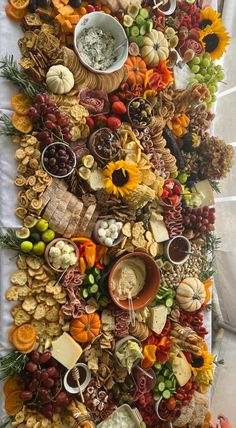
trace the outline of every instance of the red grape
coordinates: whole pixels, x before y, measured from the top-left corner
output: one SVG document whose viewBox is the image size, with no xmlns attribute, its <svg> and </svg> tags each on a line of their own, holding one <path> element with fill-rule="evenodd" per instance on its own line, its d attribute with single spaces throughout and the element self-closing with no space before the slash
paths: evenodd
<svg viewBox="0 0 236 428">
<path fill-rule="evenodd" d="M 57 367 L 50 366 L 52 367 L 48 367 L 46 370 L 49 376 L 50 377 L 54 378 L 58 377 L 59 371 L 55 368 Z"/>
<path fill-rule="evenodd" d="M 38 367 L 37 364 L 33 363 L 32 361 L 28 361 L 25 366 L 25 370 L 29 372 L 33 372 L 32 373 L 36 371 Z"/>
<path fill-rule="evenodd" d="M 47 380 L 49 376 L 46 370 L 43 370 L 42 374 L 41 372 L 41 378 L 39 378 L 43 381 Z"/>
<path fill-rule="evenodd" d="M 51 352 L 49 351 L 45 351 L 47 352 L 42 353 L 40 357 L 40 363 L 44 363 L 43 364 L 49 361 L 51 357 Z"/>
<path fill-rule="evenodd" d="M 57 119 L 55 115 L 55 114 L 49 113 L 48 115 L 47 113 L 46 120 L 53 122 L 54 123 L 58 122 L 57 121 Z"/>
<path fill-rule="evenodd" d="M 38 394 L 40 398 L 43 402 L 49 402 L 51 398 L 50 391 L 48 389 L 41 387 L 40 389 L 39 387 Z"/>
<path fill-rule="evenodd" d="M 33 396 L 31 391 L 30 391 L 24 390 L 26 391 L 22 391 L 20 394 L 20 398 L 24 401 L 29 401 L 31 400 Z"/>
<path fill-rule="evenodd" d="M 51 388 L 53 387 L 55 382 L 54 381 L 52 378 L 50 378 L 43 380 L 44 387 L 45 385 L 47 388 Z"/>
<path fill-rule="evenodd" d="M 203 218 L 202 223 L 202 224 L 207 225 L 209 222 L 210 221 L 206 218 Z"/>
<path fill-rule="evenodd" d="M 45 101 L 45 97 L 44 94 L 37 94 L 35 98 L 35 102 L 39 104 L 45 103 L 46 99 Z"/>
<path fill-rule="evenodd" d="M 199 229 L 201 233 L 205 233 L 207 231 L 207 227 L 204 225 L 202 225 Z"/>
<path fill-rule="evenodd" d="M 66 392 L 63 391 L 59 392 L 59 393 L 56 398 L 56 402 L 55 402 L 57 406 L 63 406 L 63 407 L 67 405 L 67 400 L 68 398 Z"/>
<path fill-rule="evenodd" d="M 42 379 L 41 378 L 41 371 L 40 370 L 36 370 L 34 374 L 34 377 L 38 380 Z"/>
<path fill-rule="evenodd" d="M 197 215 L 201 216 L 203 212 L 203 209 L 202 208 L 198 208 L 196 211 Z"/>
<path fill-rule="evenodd" d="M 34 392 L 37 388 L 39 384 L 39 381 L 35 378 L 29 383 L 28 387 L 31 392 Z"/>
<path fill-rule="evenodd" d="M 39 359 L 40 355 L 38 351 L 32 351 L 30 355 L 30 360 L 34 363 L 38 363 L 39 361 Z"/>
</svg>

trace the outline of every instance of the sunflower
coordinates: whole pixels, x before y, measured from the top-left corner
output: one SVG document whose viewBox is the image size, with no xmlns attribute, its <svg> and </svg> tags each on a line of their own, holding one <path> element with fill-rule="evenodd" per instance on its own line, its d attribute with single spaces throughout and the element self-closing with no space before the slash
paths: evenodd
<svg viewBox="0 0 236 428">
<path fill-rule="evenodd" d="M 205 7 L 207 8 L 202 9 L 200 15 L 200 21 L 199 28 L 203 31 L 206 27 L 216 23 L 221 25 L 222 24 L 222 20 L 220 17 L 220 13 L 217 12 L 217 11 L 210 7 Z"/>
<path fill-rule="evenodd" d="M 202 355 L 197 357 L 194 357 L 191 364 L 192 371 L 195 378 L 200 374 L 209 370 L 212 370 L 214 366 L 213 367 L 214 357 L 206 350 L 202 350 Z"/>
<path fill-rule="evenodd" d="M 130 193 L 141 181 L 141 175 L 140 171 L 137 166 L 137 164 L 131 164 L 123 160 L 115 162 L 110 162 L 106 168 L 103 172 L 105 176 L 104 180 L 105 188 L 108 193 L 113 194 L 117 197 L 121 196 L 122 197 Z"/>
<path fill-rule="evenodd" d="M 218 23 L 213 23 L 215 24 L 209 25 L 204 29 L 200 31 L 200 40 L 204 47 L 206 52 L 208 52 L 211 56 L 212 60 L 218 59 L 222 58 L 221 57 L 224 53 L 229 42 L 230 38 L 229 34 L 225 28 L 225 27 Z"/>
</svg>

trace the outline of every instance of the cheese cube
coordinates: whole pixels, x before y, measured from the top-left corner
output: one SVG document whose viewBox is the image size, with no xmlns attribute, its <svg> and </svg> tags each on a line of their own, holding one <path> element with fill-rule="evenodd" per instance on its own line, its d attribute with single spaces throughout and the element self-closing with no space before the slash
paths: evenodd
<svg viewBox="0 0 236 428">
<path fill-rule="evenodd" d="M 81 347 L 68 333 L 64 332 L 60 337 L 52 342 L 52 348 L 51 353 L 53 358 L 54 358 L 64 366 L 68 369 L 72 369 L 75 365 L 83 352 Z"/>
<path fill-rule="evenodd" d="M 149 316 L 147 320 L 147 325 L 148 323 L 149 328 L 157 334 L 161 333 L 166 323 L 167 317 L 167 309 L 165 305 L 158 305 L 158 306 L 150 308 L 149 309 Z"/>
<path fill-rule="evenodd" d="M 157 243 L 160 243 L 165 241 L 169 239 L 169 235 L 163 219 L 162 215 L 161 215 L 154 212 L 151 214 L 150 221 L 150 228 L 152 232 L 154 238 Z"/>
<path fill-rule="evenodd" d="M 172 368 L 174 375 L 175 375 L 178 382 L 181 387 L 185 385 L 189 380 L 191 377 L 191 368 L 185 356 L 182 352 L 178 352 L 180 353 L 174 357 L 172 363 Z"/>
</svg>

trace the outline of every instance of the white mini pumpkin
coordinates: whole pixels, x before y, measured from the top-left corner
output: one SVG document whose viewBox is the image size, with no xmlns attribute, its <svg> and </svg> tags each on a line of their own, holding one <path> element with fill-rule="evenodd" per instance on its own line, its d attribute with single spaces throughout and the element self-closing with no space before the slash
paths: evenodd
<svg viewBox="0 0 236 428">
<path fill-rule="evenodd" d="M 141 56 L 145 63 L 152 67 L 156 66 L 161 62 L 165 61 L 169 55 L 169 45 L 167 40 L 162 32 L 154 29 L 144 37 L 144 41 L 143 46 L 141 49 Z"/>
<path fill-rule="evenodd" d="M 66 67 L 62 65 L 53 65 L 55 66 L 51 66 L 47 73 L 46 78 L 46 82 L 49 89 L 52 93 L 61 95 L 70 92 L 74 85 L 74 77 L 71 71 Z"/>
<path fill-rule="evenodd" d="M 198 278 L 194 277 L 188 277 L 183 280 L 180 284 L 177 289 L 176 295 L 176 299 L 181 309 L 182 309 L 188 312 L 192 312 L 198 310 L 202 305 L 205 301 L 206 294 L 204 285 Z"/>
</svg>

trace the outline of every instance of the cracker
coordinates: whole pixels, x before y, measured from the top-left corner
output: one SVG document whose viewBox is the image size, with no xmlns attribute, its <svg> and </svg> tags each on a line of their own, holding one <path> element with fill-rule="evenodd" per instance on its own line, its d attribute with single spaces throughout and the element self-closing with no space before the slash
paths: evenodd
<svg viewBox="0 0 236 428">
<path fill-rule="evenodd" d="M 42 265 L 43 265 L 43 260 L 29 256 L 26 258 L 26 262 L 29 267 L 34 270 L 39 270 Z"/>
<path fill-rule="evenodd" d="M 123 227 L 122 229 L 123 235 L 129 238 L 132 236 L 132 232 L 131 223 L 126 223 Z"/>
<path fill-rule="evenodd" d="M 33 316 L 34 319 L 36 320 L 40 320 L 44 318 L 46 314 L 45 304 L 44 306 L 44 304 L 41 304 L 37 305 L 35 312 Z"/>
<path fill-rule="evenodd" d="M 17 258 L 16 264 L 18 268 L 18 269 L 22 270 L 27 269 L 26 258 L 23 256 L 19 255 Z"/>
<path fill-rule="evenodd" d="M 45 319 L 50 322 L 54 322 L 58 321 L 59 313 L 58 315 L 58 310 L 55 306 L 53 307 L 46 312 Z"/>
<path fill-rule="evenodd" d="M 37 335 L 40 335 L 44 333 L 46 329 L 46 325 L 45 320 L 39 320 L 41 321 L 34 319 L 31 322 L 31 324 L 35 327 Z"/>
<path fill-rule="evenodd" d="M 47 334 L 51 337 L 58 336 L 60 335 L 62 331 L 61 330 L 61 326 L 54 322 L 52 322 L 47 325 Z"/>
<path fill-rule="evenodd" d="M 11 286 L 13 287 L 10 287 L 7 291 L 5 295 L 6 299 L 10 301 L 17 301 L 18 299 L 18 289 L 20 289 L 16 286 Z"/>
<path fill-rule="evenodd" d="M 32 296 L 28 296 L 28 298 L 27 296 L 22 304 L 22 308 L 27 312 L 31 312 L 32 311 L 34 312 L 37 306 L 37 302 L 35 298 Z"/>
<path fill-rule="evenodd" d="M 17 326 L 19 326 L 30 321 L 31 320 L 31 316 L 25 311 L 23 309 L 19 309 L 14 317 L 14 321 Z"/>
<path fill-rule="evenodd" d="M 19 300 L 22 300 L 27 296 L 31 294 L 31 289 L 25 285 L 25 286 L 18 287 L 18 296 Z"/>
<path fill-rule="evenodd" d="M 26 284 L 27 282 L 27 274 L 25 270 L 19 270 L 10 276 L 10 281 L 14 284 L 22 286 Z"/>
</svg>

